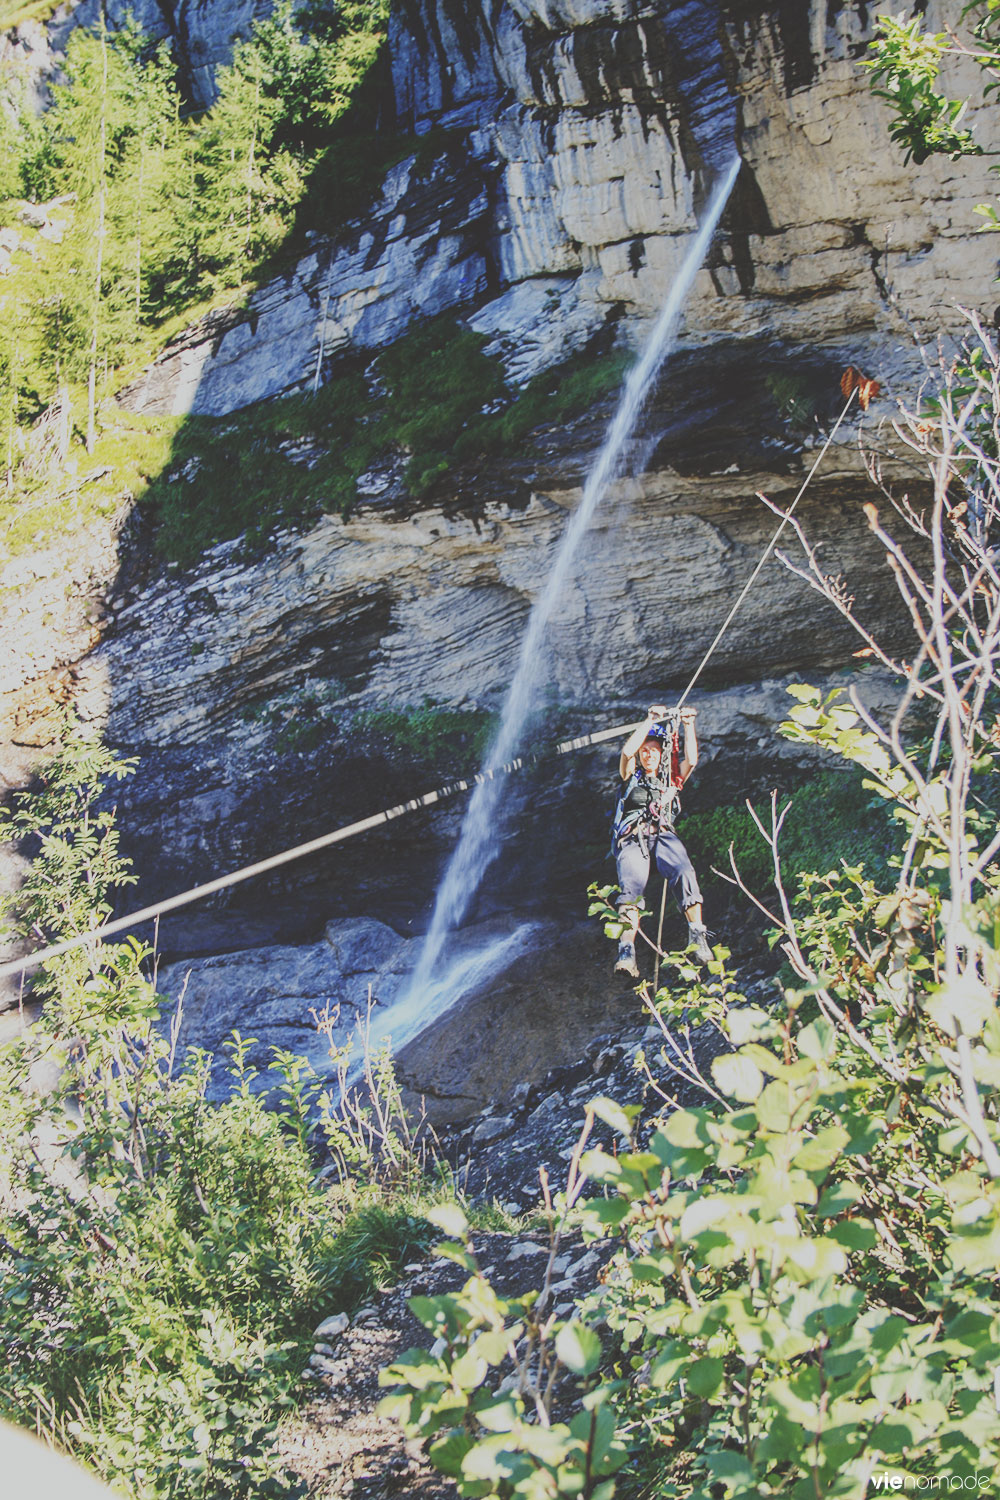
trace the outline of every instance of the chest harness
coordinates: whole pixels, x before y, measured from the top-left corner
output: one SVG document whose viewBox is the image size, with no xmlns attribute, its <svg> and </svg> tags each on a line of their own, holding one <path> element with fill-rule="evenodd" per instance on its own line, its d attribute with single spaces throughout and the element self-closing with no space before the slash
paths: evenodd
<svg viewBox="0 0 1000 1500">
<path fill-rule="evenodd" d="M 620 792 L 615 809 L 612 828 L 612 855 L 616 855 L 623 845 L 635 839 L 646 856 L 661 830 L 672 829 L 680 808 L 680 789 L 683 783 L 680 771 L 680 753 L 679 734 L 676 727 L 665 725 L 660 735 L 663 747 L 661 765 L 656 774 L 647 774 L 638 763 Z M 669 773 L 663 766 L 669 754 Z"/>
</svg>

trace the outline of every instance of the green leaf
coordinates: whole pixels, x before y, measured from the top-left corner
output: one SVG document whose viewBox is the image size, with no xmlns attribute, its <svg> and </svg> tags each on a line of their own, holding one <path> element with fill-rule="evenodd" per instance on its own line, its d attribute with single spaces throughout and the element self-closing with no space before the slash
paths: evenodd
<svg viewBox="0 0 1000 1500">
<path fill-rule="evenodd" d="M 797 1046 L 800 1054 L 818 1062 L 832 1060 L 837 1050 L 837 1035 L 835 1026 L 824 1017 L 819 1017 L 804 1028 L 796 1038 Z"/>
<path fill-rule="evenodd" d="M 793 1157 L 793 1162 L 795 1166 L 807 1172 L 825 1172 L 837 1159 L 849 1141 L 849 1134 L 840 1125 L 826 1127 L 818 1132 L 816 1136 L 806 1141 Z"/>
<path fill-rule="evenodd" d="M 775 1081 L 767 1086 L 757 1101 L 757 1112 L 760 1123 L 764 1129 L 776 1134 L 784 1134 L 789 1130 L 791 1122 L 791 1112 L 790 1090 L 785 1082 Z"/>
<path fill-rule="evenodd" d="M 636 1282 L 653 1284 L 663 1282 L 672 1271 L 672 1264 L 666 1252 L 660 1252 L 659 1256 L 653 1254 L 641 1255 L 629 1262 L 629 1271 L 632 1277 Z"/>
<path fill-rule="evenodd" d="M 736 1047 L 753 1040 L 765 1039 L 774 1035 L 777 1030 L 776 1023 L 766 1011 L 754 1006 L 747 1006 L 730 1009 L 725 1019 L 724 1028 L 731 1041 Z"/>
<path fill-rule="evenodd" d="M 869 1221 L 859 1217 L 842 1221 L 830 1227 L 827 1231 L 828 1236 L 846 1249 L 857 1252 L 871 1250 L 877 1242 L 877 1236 L 873 1224 Z"/>
<path fill-rule="evenodd" d="M 480 1386 L 486 1377 L 488 1368 L 487 1361 L 471 1348 L 454 1361 L 451 1368 L 451 1375 L 454 1382 L 464 1391 L 471 1391 Z"/>
<path fill-rule="evenodd" d="M 430 1457 L 436 1468 L 451 1478 L 461 1477 L 463 1460 L 474 1444 L 474 1440 L 470 1435 L 459 1428 L 450 1430 L 446 1436 L 432 1443 L 428 1451 Z"/>
<path fill-rule="evenodd" d="M 744 1103 L 749 1103 L 756 1100 L 764 1087 L 764 1077 L 757 1065 L 752 1059 L 739 1053 L 716 1056 L 711 1063 L 711 1069 L 714 1080 L 720 1091 Z"/>
<path fill-rule="evenodd" d="M 996 1005 L 992 994 L 972 970 L 968 970 L 957 979 L 928 990 L 923 998 L 923 1007 L 935 1024 L 951 1036 L 958 1027 L 963 1035 L 973 1037 L 979 1034 L 996 1011 Z"/>
<path fill-rule="evenodd" d="M 691 1361 L 690 1346 L 677 1340 L 669 1340 L 659 1351 L 651 1363 L 649 1377 L 651 1386 L 655 1389 L 664 1389 L 673 1385 L 689 1366 Z"/>
<path fill-rule="evenodd" d="M 453 1239 L 465 1239 L 469 1226 L 465 1213 L 457 1203 L 444 1203 L 435 1206 L 429 1210 L 426 1216 L 429 1222 Z"/>
<path fill-rule="evenodd" d="M 617 1228 L 630 1213 L 630 1205 L 629 1200 L 622 1198 L 590 1200 L 586 1205 L 586 1211 L 589 1216 L 593 1216 L 603 1226 L 610 1228 Z"/>
<path fill-rule="evenodd" d="M 602 1095 L 590 1101 L 589 1106 L 599 1118 L 627 1139 L 631 1137 L 633 1121 L 641 1111 L 637 1106 L 622 1107 L 615 1101 Z"/>
<path fill-rule="evenodd" d="M 493 1366 L 499 1365 L 507 1355 L 511 1338 L 505 1330 L 501 1329 L 483 1331 L 474 1339 L 469 1351 Z"/>
<path fill-rule="evenodd" d="M 708 1145 L 711 1139 L 704 1110 L 676 1110 L 669 1116 L 662 1129 L 662 1135 L 672 1146 L 689 1148 Z"/>
<path fill-rule="evenodd" d="M 742 1202 L 736 1196 L 718 1195 L 697 1195 L 685 1207 L 680 1219 L 679 1230 L 682 1239 L 689 1241 L 696 1238 L 717 1225 L 723 1225 L 727 1219 L 733 1220 L 740 1212 Z"/>
<path fill-rule="evenodd" d="M 724 1372 L 724 1364 L 721 1358 L 706 1355 L 689 1366 L 685 1377 L 687 1385 L 694 1394 L 706 1400 L 715 1395 L 722 1383 Z"/>
<path fill-rule="evenodd" d="M 417 1295 L 408 1300 L 410 1309 L 419 1322 L 437 1335 L 446 1330 L 453 1332 L 460 1326 L 457 1299 L 449 1295 L 433 1297 Z"/>
<path fill-rule="evenodd" d="M 743 1455 L 727 1450 L 704 1453 L 703 1458 L 714 1479 L 723 1483 L 728 1494 L 746 1489 L 753 1490 L 755 1486 L 755 1477 L 751 1465 Z"/>
<path fill-rule="evenodd" d="M 461 1266 L 469 1272 L 474 1272 L 476 1268 L 476 1262 L 473 1255 L 462 1246 L 451 1241 L 445 1241 L 434 1246 L 434 1254 L 443 1259 L 447 1259 Z"/>
<path fill-rule="evenodd" d="M 615 1435 L 615 1422 L 613 1413 L 607 1405 L 591 1410 L 584 1410 L 577 1413 L 570 1424 L 570 1431 L 588 1450 L 588 1466 L 592 1472 L 603 1473 L 612 1472 L 620 1466 L 620 1455 L 612 1455 L 611 1451 Z"/>
<path fill-rule="evenodd" d="M 578 1376 L 590 1375 L 598 1366 L 602 1355 L 602 1344 L 596 1333 L 581 1321 L 575 1320 L 562 1327 L 557 1335 L 555 1344 L 556 1354 L 563 1365 L 572 1373 Z"/>
<path fill-rule="evenodd" d="M 512 1393 L 507 1393 L 475 1403 L 475 1412 L 478 1422 L 489 1431 L 497 1433 L 506 1433 L 512 1431 L 521 1416 L 522 1406 L 519 1398 Z"/>
</svg>

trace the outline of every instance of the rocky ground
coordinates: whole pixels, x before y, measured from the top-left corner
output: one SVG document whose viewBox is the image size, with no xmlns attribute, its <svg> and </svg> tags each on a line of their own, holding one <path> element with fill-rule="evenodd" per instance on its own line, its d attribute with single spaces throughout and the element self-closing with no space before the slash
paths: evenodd
<svg viewBox="0 0 1000 1500">
<path fill-rule="evenodd" d="M 405 1266 L 403 1279 L 357 1312 L 342 1335 L 326 1333 L 333 1343 L 320 1340 L 306 1379 L 316 1387 L 316 1394 L 284 1435 L 281 1452 L 291 1471 L 307 1482 L 310 1500 L 352 1496 L 354 1500 L 387 1500 L 398 1495 L 440 1500 L 457 1495 L 456 1487 L 435 1471 L 423 1454 L 421 1442 L 405 1439 L 397 1423 L 378 1415 L 376 1408 L 384 1392 L 379 1386 L 379 1371 L 411 1347 L 428 1347 L 429 1336 L 409 1310 L 409 1298 L 458 1290 L 467 1274 L 449 1260 L 430 1258 Z M 512 1233 L 490 1232 L 473 1235 L 478 1262 L 501 1296 L 517 1296 L 540 1286 L 549 1260 L 550 1240 L 544 1228 Z M 561 1243 L 553 1264 L 557 1300 L 566 1303 L 594 1287 L 612 1247 L 606 1241 L 590 1248 L 573 1236 Z"/>
</svg>

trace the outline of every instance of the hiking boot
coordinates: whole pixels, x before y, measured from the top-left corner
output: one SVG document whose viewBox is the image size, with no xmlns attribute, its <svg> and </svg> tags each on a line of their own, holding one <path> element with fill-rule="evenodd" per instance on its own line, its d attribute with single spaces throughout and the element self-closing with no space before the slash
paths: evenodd
<svg viewBox="0 0 1000 1500">
<path fill-rule="evenodd" d="M 694 923 L 688 923 L 689 940 L 686 951 L 692 952 L 699 963 L 708 964 L 714 960 L 714 954 L 708 942 L 707 930 L 704 924 Z"/>
<path fill-rule="evenodd" d="M 640 977 L 636 961 L 634 940 L 622 938 L 619 943 L 617 960 L 615 966 L 614 972 L 624 974 L 636 980 Z"/>
</svg>

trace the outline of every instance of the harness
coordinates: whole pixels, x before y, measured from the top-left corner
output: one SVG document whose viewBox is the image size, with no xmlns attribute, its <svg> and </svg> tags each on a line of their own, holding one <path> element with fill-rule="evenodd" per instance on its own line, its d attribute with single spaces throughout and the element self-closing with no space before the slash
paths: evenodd
<svg viewBox="0 0 1000 1500">
<path fill-rule="evenodd" d="M 633 839 L 639 843 L 643 853 L 648 855 L 650 845 L 664 828 L 671 829 L 680 809 L 680 790 L 683 784 L 680 772 L 680 737 L 676 722 L 668 722 L 663 737 L 664 752 L 669 748 L 669 774 L 663 775 L 660 770 L 654 775 L 647 774 L 638 763 L 631 776 L 619 793 L 612 822 L 612 857 L 616 855 L 623 845 Z"/>
</svg>

